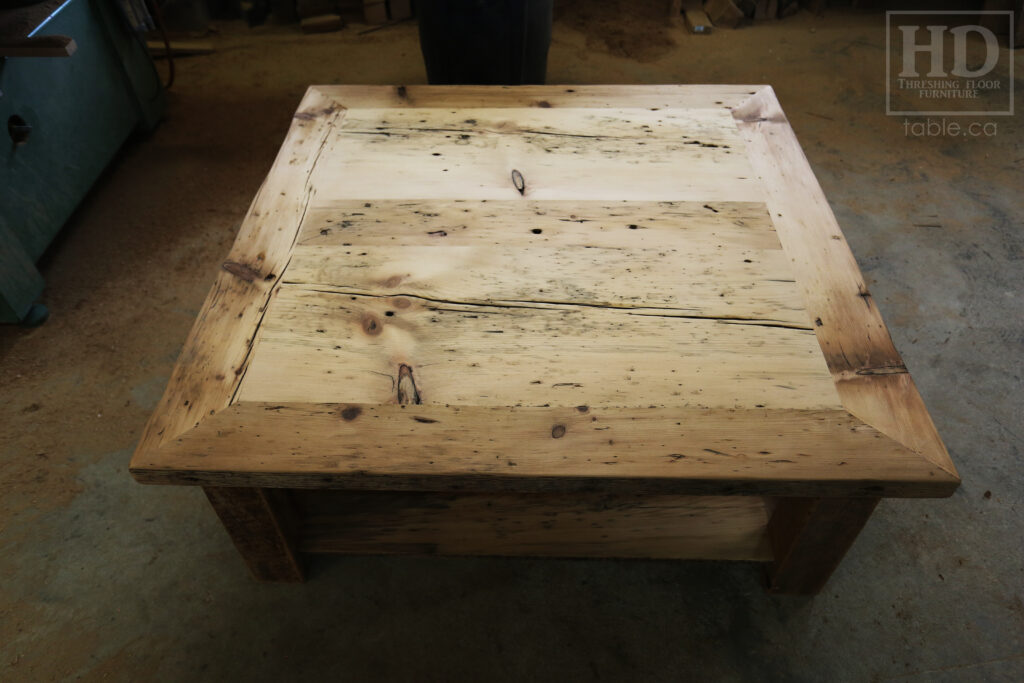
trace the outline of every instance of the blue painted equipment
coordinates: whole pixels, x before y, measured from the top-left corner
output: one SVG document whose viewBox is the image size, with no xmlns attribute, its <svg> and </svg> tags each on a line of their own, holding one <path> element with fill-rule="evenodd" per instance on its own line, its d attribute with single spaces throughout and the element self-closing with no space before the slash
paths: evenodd
<svg viewBox="0 0 1024 683">
<path fill-rule="evenodd" d="M 50 3 L 42 17 L 20 35 L 0 35 L 0 59 L 0 176 L 0 322 L 37 322 L 42 312 L 36 302 L 44 286 L 36 262 L 132 131 L 153 129 L 164 109 L 164 90 L 141 37 L 130 27 L 124 10 L 112 0 L 67 0 L 62 4 Z"/>
</svg>

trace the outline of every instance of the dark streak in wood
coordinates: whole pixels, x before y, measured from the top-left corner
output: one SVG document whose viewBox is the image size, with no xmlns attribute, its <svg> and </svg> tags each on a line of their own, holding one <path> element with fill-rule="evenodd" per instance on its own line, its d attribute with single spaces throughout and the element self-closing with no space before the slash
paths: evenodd
<svg viewBox="0 0 1024 683">
<path fill-rule="evenodd" d="M 222 269 L 247 282 L 251 283 L 262 277 L 259 271 L 247 265 L 232 261 L 226 261 L 222 263 Z"/>
<path fill-rule="evenodd" d="M 520 171 L 513 169 L 511 173 L 511 178 L 514 186 L 520 195 L 524 195 L 525 191 L 525 181 L 523 176 Z"/>
<path fill-rule="evenodd" d="M 362 324 L 363 331 L 372 336 L 376 336 L 382 333 L 383 327 L 382 323 L 377 318 L 371 314 L 367 314 L 363 317 Z"/>
<path fill-rule="evenodd" d="M 421 404 L 421 398 L 413 376 L 413 371 L 411 367 L 404 363 L 399 365 L 397 388 L 396 392 L 398 403 L 403 405 L 410 404 Z"/>
</svg>

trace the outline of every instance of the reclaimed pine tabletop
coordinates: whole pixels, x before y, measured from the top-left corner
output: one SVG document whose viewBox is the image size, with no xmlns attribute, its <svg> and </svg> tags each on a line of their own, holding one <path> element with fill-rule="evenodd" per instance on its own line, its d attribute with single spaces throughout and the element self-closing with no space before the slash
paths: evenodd
<svg viewBox="0 0 1024 683">
<path fill-rule="evenodd" d="M 883 497 L 948 497 L 960 483 L 956 472 L 777 99 L 769 86 L 311 86 L 221 269 L 132 460 L 131 472 L 140 483 L 201 485 L 257 579 L 301 581 L 303 553 L 421 553 L 752 560 L 767 563 L 771 590 L 810 594 L 820 589 Z"/>
</svg>

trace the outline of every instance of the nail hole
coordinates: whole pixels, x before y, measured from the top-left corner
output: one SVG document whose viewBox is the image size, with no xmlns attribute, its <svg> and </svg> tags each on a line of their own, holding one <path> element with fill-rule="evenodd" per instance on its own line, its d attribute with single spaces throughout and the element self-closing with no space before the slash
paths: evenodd
<svg viewBox="0 0 1024 683">
<path fill-rule="evenodd" d="M 388 317 L 394 316 L 394 311 L 388 311 L 384 314 Z"/>
<path fill-rule="evenodd" d="M 540 234 L 542 233 L 542 229 L 536 228 L 535 228 L 530 231 L 534 234 Z"/>
</svg>

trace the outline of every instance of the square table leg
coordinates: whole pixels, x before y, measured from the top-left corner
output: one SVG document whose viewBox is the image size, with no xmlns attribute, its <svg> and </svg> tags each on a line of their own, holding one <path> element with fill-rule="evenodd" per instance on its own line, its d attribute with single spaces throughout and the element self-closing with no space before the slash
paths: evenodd
<svg viewBox="0 0 1024 683">
<path fill-rule="evenodd" d="M 294 519 L 287 491 L 274 489 L 231 487 L 203 487 L 206 495 L 255 578 L 261 581 L 300 582 L 304 580 L 304 573 L 294 542 Z"/>
<path fill-rule="evenodd" d="M 781 498 L 777 503 L 769 523 L 768 531 L 775 559 L 769 568 L 768 589 L 773 593 L 814 595 L 821 590 L 856 538 L 877 505 L 879 498 Z"/>
</svg>

